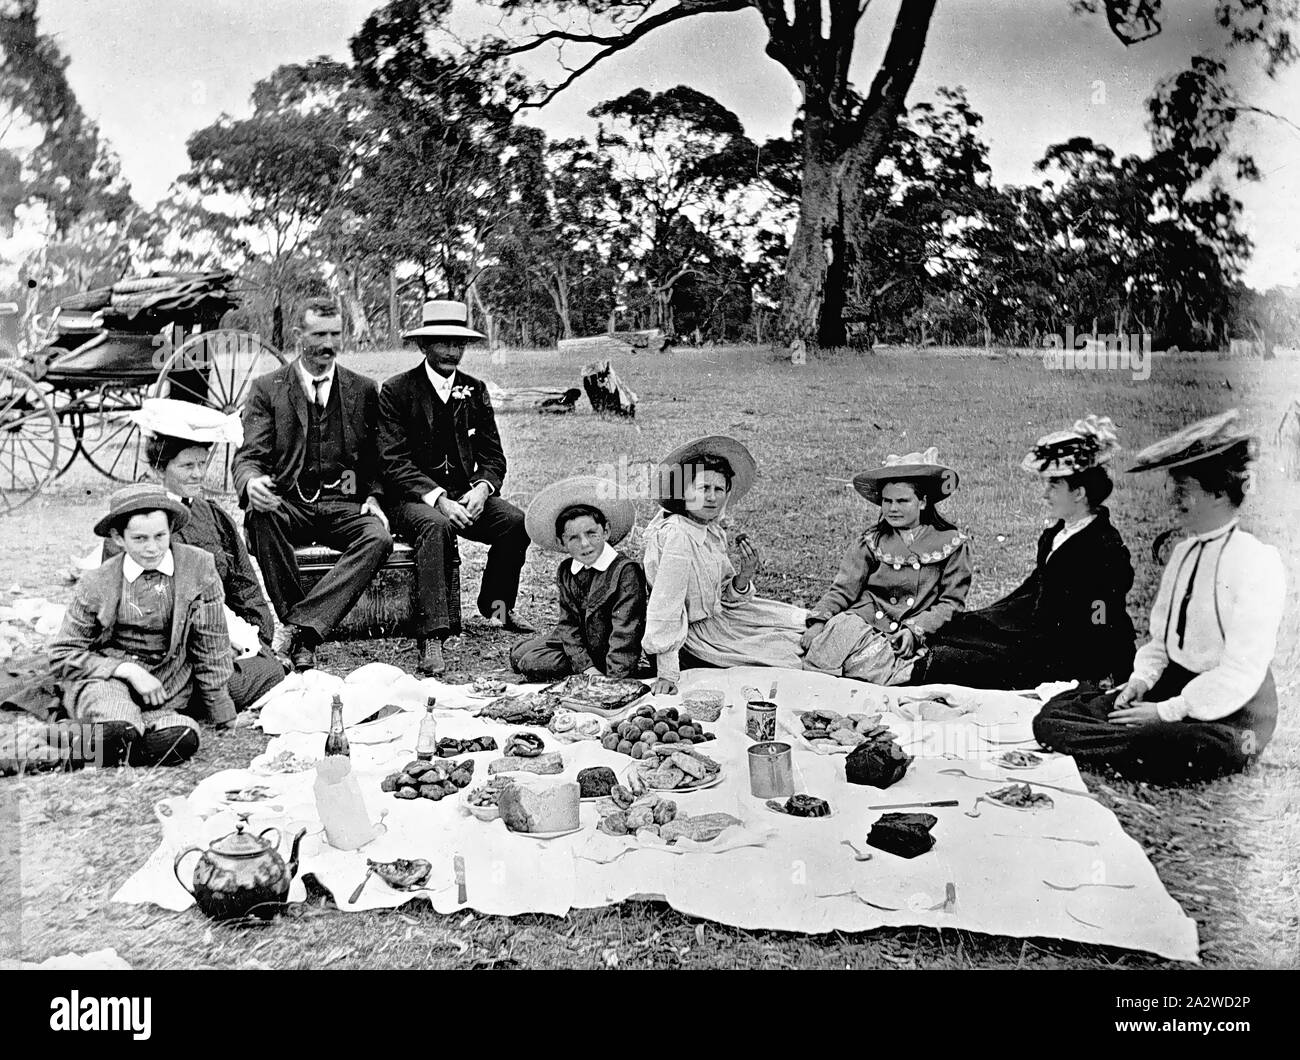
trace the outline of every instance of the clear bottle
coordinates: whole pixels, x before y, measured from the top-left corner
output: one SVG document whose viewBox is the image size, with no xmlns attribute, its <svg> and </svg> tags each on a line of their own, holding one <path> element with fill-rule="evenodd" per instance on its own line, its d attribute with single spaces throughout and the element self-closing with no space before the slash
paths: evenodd
<svg viewBox="0 0 1300 1060">
<path fill-rule="evenodd" d="M 431 696 L 427 698 L 426 709 L 426 715 L 421 719 L 418 732 L 416 747 L 416 759 L 427 761 L 431 760 L 437 755 L 437 728 L 434 713 L 436 702 L 436 698 Z"/>
<path fill-rule="evenodd" d="M 341 756 L 350 757 L 350 747 L 345 732 L 343 717 L 343 703 L 340 695 L 336 694 L 332 697 L 330 728 L 326 739 L 324 753 L 326 757 L 335 756 Z"/>
</svg>

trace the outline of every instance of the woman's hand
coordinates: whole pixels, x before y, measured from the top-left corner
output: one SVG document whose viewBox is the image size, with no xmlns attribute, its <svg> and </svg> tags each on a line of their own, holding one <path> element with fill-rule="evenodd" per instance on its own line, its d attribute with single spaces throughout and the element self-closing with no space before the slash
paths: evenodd
<svg viewBox="0 0 1300 1060">
<path fill-rule="evenodd" d="M 665 678 L 656 678 L 651 690 L 651 695 L 678 695 L 678 689 L 676 682 Z"/>
<path fill-rule="evenodd" d="M 904 658 L 908 658 L 915 654 L 917 646 L 916 635 L 909 627 L 903 626 L 890 636 L 890 642 L 897 656 Z"/>
<path fill-rule="evenodd" d="M 799 649 L 801 654 L 806 654 L 810 649 L 814 641 L 821 633 L 826 623 L 823 621 L 816 621 L 808 626 L 801 637 Z"/>
<path fill-rule="evenodd" d="M 755 547 L 751 544 L 747 535 L 741 533 L 736 535 L 735 539 L 738 555 L 737 571 L 733 583 L 743 582 L 743 587 L 736 584 L 737 591 L 744 591 L 761 568 L 761 559 Z"/>
<path fill-rule="evenodd" d="M 1125 708 L 1136 702 L 1140 702 L 1150 687 L 1147 682 L 1139 678 L 1131 677 L 1118 694 L 1115 701 L 1115 709 Z"/>
<path fill-rule="evenodd" d="M 1108 720 L 1113 723 L 1128 725 L 1140 725 L 1163 720 L 1160 716 L 1155 703 L 1139 702 L 1135 705 L 1116 709 L 1108 715 Z"/>
</svg>

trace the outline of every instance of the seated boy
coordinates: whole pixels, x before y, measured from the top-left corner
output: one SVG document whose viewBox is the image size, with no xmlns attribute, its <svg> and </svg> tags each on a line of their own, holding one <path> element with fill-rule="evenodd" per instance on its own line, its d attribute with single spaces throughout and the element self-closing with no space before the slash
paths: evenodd
<svg viewBox="0 0 1300 1060">
<path fill-rule="evenodd" d="M 176 765 L 190 758 L 199 747 L 199 726 L 189 712 L 194 711 L 217 725 L 230 725 L 236 714 L 227 686 L 232 673 L 232 654 L 223 612 L 223 590 L 212 556 L 198 548 L 171 542 L 171 534 L 186 523 L 189 511 L 155 484 L 135 484 L 114 492 L 109 511 L 93 529 L 123 550 L 83 576 L 49 652 L 53 673 L 63 684 L 63 705 L 74 721 L 95 726 L 98 765 Z"/>
<path fill-rule="evenodd" d="M 513 668 L 529 680 L 551 680 L 581 673 L 623 678 L 635 676 L 641 669 L 641 643 L 645 628 L 647 589 L 642 566 L 611 547 L 629 533 L 634 521 L 634 507 L 628 499 L 611 500 L 617 485 L 593 476 L 580 476 L 555 483 L 539 493 L 526 511 L 525 524 L 532 542 L 547 551 L 568 553 L 556 572 L 561 618 L 553 631 L 518 642 L 509 653 Z"/>
</svg>

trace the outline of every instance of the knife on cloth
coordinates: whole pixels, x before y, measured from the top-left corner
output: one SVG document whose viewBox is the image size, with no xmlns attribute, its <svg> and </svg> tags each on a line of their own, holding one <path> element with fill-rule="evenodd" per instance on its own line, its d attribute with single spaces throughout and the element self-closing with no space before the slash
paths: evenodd
<svg viewBox="0 0 1300 1060">
<path fill-rule="evenodd" d="M 465 864 L 463 856 L 457 854 L 454 858 L 454 873 L 458 891 L 458 904 L 464 904 L 467 902 L 467 892 L 465 874 Z"/>
</svg>

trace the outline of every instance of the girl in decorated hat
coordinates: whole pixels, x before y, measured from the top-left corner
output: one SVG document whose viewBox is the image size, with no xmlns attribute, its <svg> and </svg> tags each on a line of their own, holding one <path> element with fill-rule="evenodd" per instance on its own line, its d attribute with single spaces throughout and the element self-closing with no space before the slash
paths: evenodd
<svg viewBox="0 0 1300 1060">
<path fill-rule="evenodd" d="M 1137 651 L 1131 674 L 1121 686 L 1107 693 L 1088 682 L 1047 702 L 1034 721 L 1034 735 L 1043 746 L 1096 766 L 1108 765 L 1127 777 L 1160 784 L 1183 784 L 1243 770 L 1255 762 L 1275 729 L 1278 698 L 1271 669 L 1286 594 L 1285 569 L 1278 551 L 1241 528 L 1238 514 L 1250 487 L 1258 439 L 1235 431 L 1236 409 L 1199 421 L 1140 452 L 1131 471 L 1167 470 L 1172 514 L 1189 536 L 1176 545 L 1165 568 L 1150 616 L 1150 640 Z"/>
<path fill-rule="evenodd" d="M 1134 653 L 1134 630 L 1125 602 L 1134 578 L 1129 554 L 1103 503 L 1114 488 L 1106 466 L 1120 449 L 1111 419 L 1090 415 L 1065 429 L 1042 436 L 1020 466 L 1041 478 L 1052 521 L 1038 539 L 1036 567 L 1015 591 L 987 608 L 958 614 L 932 637 L 927 654 L 913 671 L 912 683 L 952 683 L 985 688 L 1021 689 L 1052 680 L 1122 681 L 1129 673 Z"/>
<path fill-rule="evenodd" d="M 935 506 L 957 488 L 957 472 L 939 463 L 936 448 L 887 458 L 883 464 L 855 476 L 854 486 L 866 499 L 881 507 L 881 518 L 847 549 L 833 585 L 810 611 L 801 643 L 804 668 L 881 684 L 906 684 L 927 642 L 964 606 L 971 579 L 971 558 L 966 536 L 938 513 Z"/>
<path fill-rule="evenodd" d="M 750 490 L 756 474 L 756 463 L 744 444 L 725 436 L 710 436 L 688 443 L 667 456 L 658 468 L 660 513 L 646 526 L 644 564 L 651 587 L 643 646 L 656 662 L 655 694 L 677 694 L 683 657 L 713 666 L 756 665 L 798 667 L 798 641 L 804 625 L 804 609 L 755 595 L 754 579 L 761 565 L 758 551 L 744 534 L 735 535 L 738 565 L 728 557 L 728 536 L 722 521 L 726 510 Z"/>
<path fill-rule="evenodd" d="M 228 415 L 194 403 L 168 399 L 145 399 L 133 417 L 146 438 L 146 458 L 165 492 L 188 508 L 189 521 L 172 535 L 174 542 L 198 547 L 212 555 L 222 586 L 226 610 L 239 621 L 228 621 L 236 653 L 229 691 L 237 710 L 244 710 L 284 679 L 285 669 L 271 651 L 274 629 L 271 612 L 252 565 L 242 534 L 229 513 L 203 496 L 203 485 L 214 445 L 238 446 L 244 437 L 239 415 Z M 104 559 L 118 551 L 111 540 L 104 542 Z"/>
</svg>

